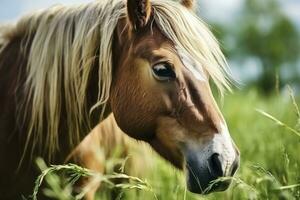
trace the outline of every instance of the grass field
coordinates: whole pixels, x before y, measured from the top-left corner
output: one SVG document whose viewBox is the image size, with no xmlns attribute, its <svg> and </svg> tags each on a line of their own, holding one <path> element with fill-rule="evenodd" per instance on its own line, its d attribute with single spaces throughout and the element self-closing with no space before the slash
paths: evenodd
<svg viewBox="0 0 300 200">
<path fill-rule="evenodd" d="M 184 175 L 175 169 L 166 162 L 153 153 L 149 157 L 149 164 L 145 164 L 145 173 L 141 180 L 129 178 L 129 183 L 117 185 L 122 188 L 118 198 L 131 200 L 138 199 L 148 200 L 155 199 L 163 200 L 200 199 L 300 199 L 300 136 L 298 135 L 300 131 L 300 117 L 295 104 L 297 100 L 293 103 L 289 94 L 281 95 L 274 94 L 268 97 L 263 97 L 255 90 L 247 90 L 247 92 L 237 92 L 227 95 L 221 108 L 226 119 L 232 136 L 241 152 L 241 165 L 230 189 L 226 192 L 211 194 L 207 196 L 194 195 L 187 191 L 185 185 Z M 62 186 L 57 178 L 50 177 L 50 188 L 48 188 L 47 193 L 59 199 L 76 199 L 70 195 L 70 187 Z M 97 199 L 110 199 L 111 188 L 110 184 L 103 184 L 103 188 L 98 194 Z M 273 120 L 257 111 L 257 109 L 265 111 L 280 120 L 283 124 L 277 123 Z M 289 126 L 292 130 L 284 126 Z"/>
</svg>

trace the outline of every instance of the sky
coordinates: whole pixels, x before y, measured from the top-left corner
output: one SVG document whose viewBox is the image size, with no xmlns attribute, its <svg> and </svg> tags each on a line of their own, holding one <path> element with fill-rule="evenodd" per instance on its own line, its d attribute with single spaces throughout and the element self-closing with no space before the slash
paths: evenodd
<svg viewBox="0 0 300 200">
<path fill-rule="evenodd" d="M 0 22 L 5 22 L 14 21 L 21 17 L 23 15 L 32 11 L 43 8 L 46 8 L 53 5 L 58 4 L 68 4 L 81 3 L 88 2 L 88 0 L 0 0 Z"/>
<path fill-rule="evenodd" d="M 229 23 L 236 15 L 241 9 L 243 5 L 244 0 L 198 0 L 199 7 L 200 11 L 200 15 L 210 20 L 218 22 Z M 290 17 L 295 24 L 299 27 L 300 27 L 300 0 L 279 0 L 281 7 L 281 8 L 285 13 L 286 15 Z"/>
<path fill-rule="evenodd" d="M 13 21 L 17 19 L 21 16 L 31 11 L 42 8 L 46 8 L 52 5 L 60 3 L 65 4 L 69 4 L 82 3 L 92 1 L 90 0 L 0 0 L 0 22 L 4 22 Z M 201 16 L 206 19 L 221 22 L 227 23 L 231 21 L 236 15 L 239 11 L 243 4 L 243 0 L 198 0 L 198 5 L 200 12 Z M 281 4 L 282 8 L 289 17 L 300 27 L 300 0 L 279 0 Z"/>
</svg>

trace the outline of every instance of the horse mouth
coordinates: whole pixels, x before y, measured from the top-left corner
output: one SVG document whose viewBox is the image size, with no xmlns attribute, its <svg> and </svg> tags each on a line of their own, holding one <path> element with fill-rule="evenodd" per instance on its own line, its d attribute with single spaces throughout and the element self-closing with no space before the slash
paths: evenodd
<svg viewBox="0 0 300 200">
<path fill-rule="evenodd" d="M 211 162 L 202 162 L 198 159 L 195 159 L 195 157 L 189 157 L 186 161 L 186 175 L 187 187 L 190 192 L 205 195 L 215 192 L 220 192 L 224 191 L 228 189 L 232 181 L 232 178 L 237 170 L 239 161 L 237 159 L 235 162 L 232 167 L 231 173 L 229 174 L 222 173 L 222 171 L 218 171 L 218 167 L 217 167 L 216 163 L 211 164 Z"/>
<path fill-rule="evenodd" d="M 207 195 L 211 193 L 224 191 L 228 189 L 231 183 L 231 180 L 219 180 L 217 179 L 221 177 L 209 177 L 209 175 L 205 175 L 201 177 L 201 180 L 194 174 L 195 173 L 188 170 L 187 179 L 187 187 L 190 192 L 198 194 Z"/>
<path fill-rule="evenodd" d="M 232 181 L 233 180 L 229 177 L 233 177 L 236 172 L 238 168 L 239 162 L 239 155 L 235 155 L 235 159 L 229 164 L 231 165 L 226 165 L 227 161 L 228 161 L 225 157 L 218 153 L 206 154 L 200 153 L 196 149 L 192 150 L 186 151 L 185 156 L 186 158 L 185 163 L 186 167 L 187 187 L 190 192 L 205 195 L 214 192 L 219 192 L 224 191 L 229 188 Z"/>
</svg>

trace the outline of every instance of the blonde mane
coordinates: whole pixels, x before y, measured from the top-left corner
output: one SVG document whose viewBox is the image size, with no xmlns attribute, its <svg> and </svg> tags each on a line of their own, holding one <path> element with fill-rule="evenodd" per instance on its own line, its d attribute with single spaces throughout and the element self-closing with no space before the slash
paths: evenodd
<svg viewBox="0 0 300 200">
<path fill-rule="evenodd" d="M 28 76 L 26 82 L 28 97 L 24 106 L 29 108 L 28 112 L 29 126 L 26 146 L 25 150 L 29 148 L 29 141 L 33 142 L 31 152 L 36 148 L 45 150 L 50 160 L 52 155 L 59 150 L 59 134 L 68 134 L 70 146 L 77 145 L 80 141 L 82 126 L 88 127 L 89 118 L 92 110 L 97 107 L 103 112 L 108 101 L 110 88 L 112 80 L 112 48 L 113 34 L 119 19 L 126 16 L 126 1 L 120 0 L 102 0 L 80 6 L 69 7 L 61 6 L 56 6 L 43 11 L 39 11 L 24 17 L 8 32 L 4 38 L 10 38 L 21 36 L 27 39 L 24 43 L 24 48 L 29 47 L 29 58 L 27 68 Z M 218 87 L 222 92 L 224 88 L 230 89 L 229 84 L 227 64 L 216 40 L 205 24 L 194 14 L 177 2 L 162 0 L 152 0 L 154 21 L 160 29 L 175 45 L 184 50 L 203 66 Z M 86 107 L 86 93 L 89 79 L 96 62 L 99 74 L 98 89 L 98 101 L 91 109 Z M 65 105 L 68 133 L 59 133 L 59 123 L 62 119 L 62 105 Z M 99 121 L 103 119 L 101 114 Z M 42 142 L 45 146 L 41 147 Z"/>
<path fill-rule="evenodd" d="M 2 24 L 0 24 L 0 54 L 3 47 L 4 47 L 7 42 L 7 38 L 6 40 L 5 36 L 7 33 L 7 29 L 10 29 L 11 27 L 10 25 Z"/>
</svg>

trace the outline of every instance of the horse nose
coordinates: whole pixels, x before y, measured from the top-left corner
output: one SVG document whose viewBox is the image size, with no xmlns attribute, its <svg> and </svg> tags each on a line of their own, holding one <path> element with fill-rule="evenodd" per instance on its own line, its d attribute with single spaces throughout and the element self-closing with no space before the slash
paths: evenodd
<svg viewBox="0 0 300 200">
<path fill-rule="evenodd" d="M 222 167 L 224 162 L 223 158 L 222 157 L 219 153 L 214 153 L 209 157 L 208 162 L 208 164 L 210 171 L 211 174 L 216 177 L 233 176 L 237 170 L 239 166 L 239 155 L 236 156 L 234 161 L 232 163 L 230 167 L 229 165 L 229 173 L 225 174 L 224 168 Z"/>
<path fill-rule="evenodd" d="M 187 178 L 188 188 L 191 192 L 203 194 L 207 194 L 212 192 L 223 191 L 227 189 L 231 182 L 231 178 L 227 179 L 221 180 L 223 179 L 217 180 L 220 178 L 233 176 L 236 171 L 237 171 L 239 163 L 239 154 L 232 155 L 233 159 L 229 159 L 227 154 L 219 152 L 214 152 L 210 154 L 207 154 L 207 158 L 204 160 L 200 153 L 194 149 L 186 152 L 185 157 L 186 155 L 187 169 Z"/>
<path fill-rule="evenodd" d="M 211 174 L 216 177 L 220 177 L 224 176 L 224 171 L 222 167 L 222 158 L 219 153 L 214 153 L 210 156 L 212 157 L 209 157 L 208 162 L 208 166 Z"/>
</svg>

